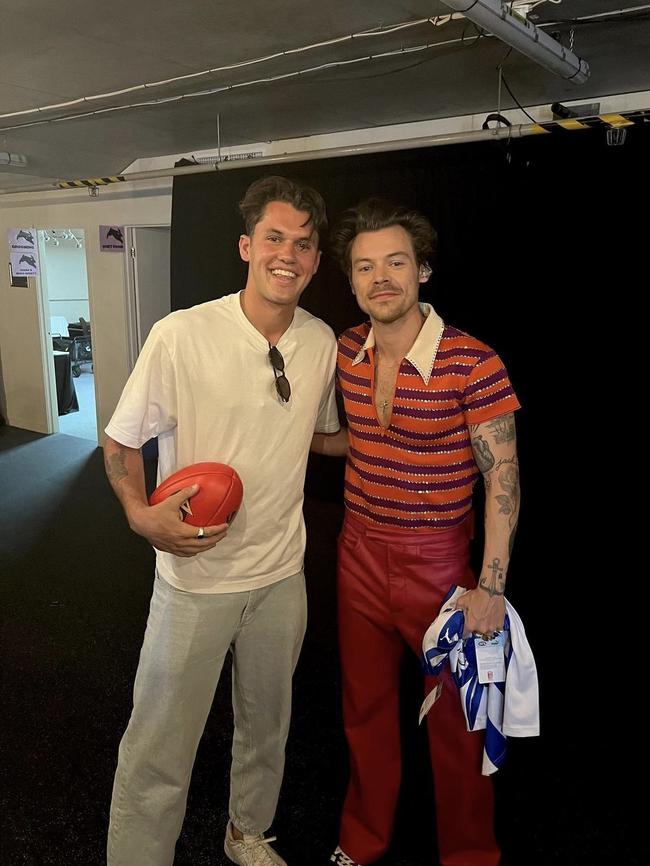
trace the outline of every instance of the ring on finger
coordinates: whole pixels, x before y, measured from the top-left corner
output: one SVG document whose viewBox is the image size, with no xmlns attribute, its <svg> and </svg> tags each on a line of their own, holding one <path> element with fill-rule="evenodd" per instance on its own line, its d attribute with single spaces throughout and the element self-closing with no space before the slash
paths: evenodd
<svg viewBox="0 0 650 866">
<path fill-rule="evenodd" d="M 199 527 L 196 536 L 197 539 L 203 539 L 205 535 L 204 528 L 205 527 Z"/>
</svg>

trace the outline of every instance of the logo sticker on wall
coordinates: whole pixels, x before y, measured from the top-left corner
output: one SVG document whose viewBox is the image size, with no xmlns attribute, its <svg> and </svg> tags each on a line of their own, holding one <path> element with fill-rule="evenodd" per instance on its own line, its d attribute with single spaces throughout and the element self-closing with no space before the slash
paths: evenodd
<svg viewBox="0 0 650 866">
<path fill-rule="evenodd" d="M 36 276 L 39 272 L 39 265 L 36 230 L 32 228 L 15 228 L 8 230 L 8 240 L 12 273 L 15 276 Z"/>
<path fill-rule="evenodd" d="M 107 252 L 124 252 L 124 226 L 99 225 L 99 232 L 100 250 Z"/>
</svg>

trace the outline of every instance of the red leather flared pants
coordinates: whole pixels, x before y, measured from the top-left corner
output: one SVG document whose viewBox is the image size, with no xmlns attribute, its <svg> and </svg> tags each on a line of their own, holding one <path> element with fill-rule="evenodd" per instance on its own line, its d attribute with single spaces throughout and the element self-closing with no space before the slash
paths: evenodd
<svg viewBox="0 0 650 866">
<path fill-rule="evenodd" d="M 471 588 L 477 584 L 469 566 L 469 544 L 472 522 L 471 517 L 459 526 L 434 532 L 407 533 L 369 527 L 347 514 L 339 540 L 338 579 L 339 634 L 343 685 L 343 713 L 350 760 L 350 780 L 342 815 L 339 845 L 351 858 L 365 866 L 380 857 L 390 844 L 401 776 L 399 713 L 399 678 L 401 657 L 407 645 L 420 657 L 423 634 L 437 615 L 448 589 L 454 584 Z M 483 734 L 467 731 L 458 692 L 446 668 L 442 678 L 442 694 L 427 715 L 428 732 L 434 783 L 439 853 L 442 866 L 497 866 L 500 856 L 493 829 L 493 791 L 491 779 L 481 775 Z M 425 677 L 425 693 L 429 692 L 437 680 Z M 414 707 L 412 725 L 418 724 Z"/>
</svg>

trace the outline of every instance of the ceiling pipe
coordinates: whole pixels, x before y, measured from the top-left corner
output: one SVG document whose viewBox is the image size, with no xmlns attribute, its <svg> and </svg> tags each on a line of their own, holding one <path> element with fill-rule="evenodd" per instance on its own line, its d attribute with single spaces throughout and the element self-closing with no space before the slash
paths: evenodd
<svg viewBox="0 0 650 866">
<path fill-rule="evenodd" d="M 549 123 L 520 124 L 413 138 L 335 147 L 317 150 L 269 155 L 260 158 L 223 160 L 215 162 L 129 173 L 108 177 L 69 181 L 62 181 L 26 187 L 0 190 L 0 196 L 74 189 L 78 191 L 85 188 L 92 194 L 97 194 L 100 186 L 157 179 L 250 167 L 261 167 L 313 160 L 378 153 L 492 140 L 523 138 L 531 135 L 552 134 L 548 126 L 564 125 L 563 121 Z M 587 129 L 589 120 L 603 121 L 610 128 L 621 128 L 635 125 L 631 117 L 650 118 L 650 110 L 644 110 L 587 117 L 565 122 Z"/>
<path fill-rule="evenodd" d="M 509 11 L 507 3 L 502 0 L 443 0 L 444 4 L 481 27 L 550 71 L 576 84 L 583 84 L 588 80 L 590 73 L 588 63 L 566 48 L 522 15 Z"/>
<path fill-rule="evenodd" d="M 342 146 L 319 150 L 277 154 L 251 159 L 224 160 L 213 164 L 203 164 L 127 173 L 115 176 L 114 182 L 111 178 L 92 178 L 76 181 L 64 181 L 0 191 L 0 195 L 10 195 L 57 190 L 89 188 L 123 182 L 141 181 L 217 171 L 224 171 L 247 167 L 261 167 L 296 162 L 419 148 L 500 139 L 512 139 L 548 132 L 538 124 L 522 124 L 511 126 L 426 136 L 410 139 Z"/>
</svg>

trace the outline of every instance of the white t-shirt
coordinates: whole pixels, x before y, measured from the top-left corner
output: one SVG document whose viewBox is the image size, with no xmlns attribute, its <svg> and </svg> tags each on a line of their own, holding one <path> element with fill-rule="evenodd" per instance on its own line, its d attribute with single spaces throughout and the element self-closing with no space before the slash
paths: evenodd
<svg viewBox="0 0 650 866">
<path fill-rule="evenodd" d="M 314 432 L 336 432 L 339 428 L 334 393 L 336 342 L 328 325 L 297 307 L 292 323 L 276 345 L 285 360 L 285 373 L 291 385 L 291 399 L 285 404 L 277 395 L 267 341 L 245 317 L 238 293 L 185 310 L 174 312 L 153 326 L 105 433 L 127 447 L 138 448 L 157 435 L 159 448 L 158 482 L 184 466 L 205 460 L 233 465 L 243 481 L 243 503 L 225 538 L 213 549 L 188 559 L 157 551 L 157 569 L 167 581 L 179 589 L 202 593 L 222 593 L 248 590 L 266 586 L 298 572 L 302 568 L 306 533 L 302 511 L 304 479 L 310 442 Z"/>
</svg>

